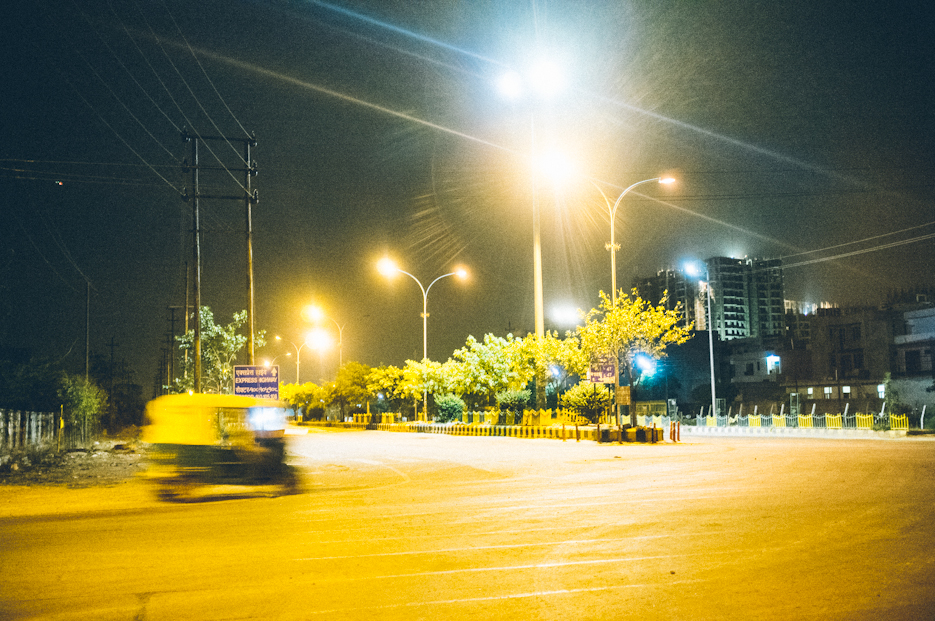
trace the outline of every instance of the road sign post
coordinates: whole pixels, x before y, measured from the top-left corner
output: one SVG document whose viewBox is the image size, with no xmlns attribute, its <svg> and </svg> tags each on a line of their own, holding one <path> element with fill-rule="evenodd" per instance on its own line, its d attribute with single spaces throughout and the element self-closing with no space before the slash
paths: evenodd
<svg viewBox="0 0 935 621">
<path fill-rule="evenodd" d="M 270 399 L 279 399 L 279 366 L 270 366 L 234 365 L 234 394 Z"/>
</svg>

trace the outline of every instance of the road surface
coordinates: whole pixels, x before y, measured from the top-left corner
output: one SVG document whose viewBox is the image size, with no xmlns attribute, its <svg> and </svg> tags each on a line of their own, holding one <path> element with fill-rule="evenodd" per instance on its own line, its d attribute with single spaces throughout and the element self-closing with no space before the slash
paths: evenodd
<svg viewBox="0 0 935 621">
<path fill-rule="evenodd" d="M 377 619 L 935 619 L 935 442 L 927 439 L 863 440 L 696 438 L 678 445 L 615 445 L 492 437 L 315 430 L 290 438 L 291 461 L 303 471 L 304 491 L 294 496 L 267 497 L 229 488 L 210 490 L 196 503 L 159 503 L 142 480 L 101 488 L 0 487 L 0 619 L 86 620 Z"/>
</svg>

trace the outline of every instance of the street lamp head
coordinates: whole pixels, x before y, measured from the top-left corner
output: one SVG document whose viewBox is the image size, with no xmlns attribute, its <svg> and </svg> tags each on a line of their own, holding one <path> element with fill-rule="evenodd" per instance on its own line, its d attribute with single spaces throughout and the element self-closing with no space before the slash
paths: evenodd
<svg viewBox="0 0 935 621">
<path fill-rule="evenodd" d="M 323 351 L 330 348 L 332 345 L 332 339 L 329 333 L 325 330 L 321 328 L 317 328 L 308 333 L 306 340 L 306 342 L 311 348 L 319 351 Z"/>
<path fill-rule="evenodd" d="M 383 275 L 387 277 L 395 276 L 400 270 L 394 261 L 387 257 L 383 257 L 377 264 L 378 271 Z"/>
<path fill-rule="evenodd" d="M 663 177 L 659 179 L 659 183 L 668 185 L 676 182 L 676 179 L 671 177 Z"/>
<path fill-rule="evenodd" d="M 705 274 L 704 264 L 698 262 L 690 261 L 685 263 L 684 268 L 685 273 L 691 277 L 695 278 L 699 278 Z"/>
<path fill-rule="evenodd" d="M 457 268 L 454 273 L 458 278 L 462 280 L 466 280 L 468 277 L 468 272 L 463 268 Z"/>
<path fill-rule="evenodd" d="M 538 92 L 541 96 L 549 97 L 553 96 L 562 91 L 564 87 L 564 75 L 559 65 L 549 60 L 541 60 L 530 68 L 528 79 L 530 86 Z"/>
<path fill-rule="evenodd" d="M 575 174 L 575 167 L 572 161 L 565 154 L 555 150 L 551 150 L 540 154 L 535 157 L 533 164 L 537 172 L 544 177 L 550 180 L 554 185 L 562 185 Z"/>
<path fill-rule="evenodd" d="M 315 305 L 306 305 L 303 310 L 305 317 L 310 321 L 317 322 L 324 318 L 324 311 L 319 307 Z"/>
<path fill-rule="evenodd" d="M 499 76 L 496 83 L 497 89 L 501 96 L 509 100 L 518 100 L 524 97 L 527 91 L 533 91 L 541 98 L 545 99 L 555 96 L 565 88 L 565 76 L 559 64 L 549 60 L 541 59 L 521 73 L 512 69 Z"/>
<path fill-rule="evenodd" d="M 280 341 L 283 339 L 280 336 L 276 335 L 275 338 L 276 341 Z"/>
<path fill-rule="evenodd" d="M 523 93 L 523 80 L 519 73 L 515 71 L 508 71 L 500 76 L 497 82 L 497 89 L 504 98 L 511 100 L 519 99 Z"/>
</svg>

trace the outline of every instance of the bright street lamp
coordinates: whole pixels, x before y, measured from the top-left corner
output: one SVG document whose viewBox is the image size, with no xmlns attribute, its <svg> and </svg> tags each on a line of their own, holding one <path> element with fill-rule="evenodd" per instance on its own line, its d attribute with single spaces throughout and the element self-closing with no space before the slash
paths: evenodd
<svg viewBox="0 0 935 621">
<path fill-rule="evenodd" d="M 325 351 L 331 348 L 333 341 L 330 333 L 323 328 L 317 327 L 308 334 L 306 342 L 311 348 L 318 351 L 319 357 L 322 384 L 325 381 L 324 366 L 323 360 Z"/>
<path fill-rule="evenodd" d="M 514 71 L 509 71 L 500 77 L 497 84 L 500 95 L 509 100 L 517 100 L 525 96 L 527 90 L 534 92 L 539 99 L 548 99 L 558 94 L 564 87 L 564 77 L 560 67 L 555 63 L 548 60 L 540 60 L 528 68 L 524 75 Z M 544 315 L 542 269 L 540 221 L 537 187 L 537 170 L 533 165 L 532 184 L 533 247 L 534 284 L 534 302 L 535 334 L 541 339 L 544 335 Z M 530 158 L 536 160 L 535 114 L 533 111 L 530 115 Z"/>
<path fill-rule="evenodd" d="M 623 198 L 634 188 L 640 185 L 656 181 L 662 184 L 671 184 L 675 182 L 675 179 L 670 177 L 657 177 L 637 182 L 629 186 L 621 193 L 612 205 L 607 196 L 596 183 L 592 182 L 601 194 L 604 199 L 610 218 L 610 242 L 605 244 L 605 248 L 611 251 L 612 292 L 611 299 L 615 306 L 617 293 L 616 278 L 616 251 L 620 249 L 620 245 L 615 242 L 615 218 L 617 210 Z"/>
<path fill-rule="evenodd" d="M 428 287 L 424 287 L 419 279 L 410 273 L 400 269 L 390 258 L 383 258 L 378 262 L 377 266 L 380 273 L 389 278 L 395 276 L 396 273 L 401 273 L 406 275 L 413 279 L 419 286 L 423 295 L 423 311 L 421 315 L 423 322 L 423 362 L 428 361 L 427 350 L 427 319 L 429 315 L 427 311 L 427 296 L 432 286 L 441 279 L 451 276 L 456 276 L 463 280 L 467 278 L 467 273 L 465 269 L 459 268 L 452 272 L 440 276 L 431 282 Z M 427 414 L 427 388 L 424 392 L 424 407 Z"/>
<path fill-rule="evenodd" d="M 306 315 L 313 321 L 320 322 L 324 319 L 328 319 L 335 325 L 338 330 L 338 343 L 337 343 L 339 355 L 339 369 L 343 364 L 343 329 L 346 324 L 340 324 L 334 319 L 326 314 L 322 308 L 314 305 L 310 305 L 305 308 Z"/>
</svg>

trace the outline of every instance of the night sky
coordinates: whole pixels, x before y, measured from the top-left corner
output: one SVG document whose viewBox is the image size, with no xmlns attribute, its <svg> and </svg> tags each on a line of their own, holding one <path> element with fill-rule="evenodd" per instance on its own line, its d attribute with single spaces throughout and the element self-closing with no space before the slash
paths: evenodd
<svg viewBox="0 0 935 621">
<path fill-rule="evenodd" d="M 398 1 L 273 2 L 40 0 L 15 3 L 2 18 L 3 95 L 0 99 L 0 343 L 66 362 L 84 359 L 86 286 L 91 287 L 91 352 L 128 360 L 148 392 L 169 330 L 169 307 L 184 304 L 186 263 L 191 257 L 191 205 L 180 198 L 190 181 L 180 168 L 190 149 L 179 137 L 183 130 L 242 139 L 255 132 L 259 201 L 253 212 L 257 327 L 299 344 L 306 329 L 300 310 L 314 301 L 344 327 L 344 358 L 378 366 L 422 358 L 421 291 L 404 275 L 389 283 L 374 267 L 380 256 L 389 255 L 425 284 L 461 265 L 472 273 L 468 282 L 448 278 L 433 285 L 429 297 L 429 357 L 444 360 L 470 336 L 533 330 L 531 151 L 558 150 L 575 165 L 568 179 L 538 178 L 547 327 L 565 327 L 551 317 L 558 307 L 591 308 L 610 286 L 609 219 L 595 182 L 613 198 L 631 183 L 669 173 L 679 179 L 674 186 L 643 185 L 626 197 L 616 219 L 618 286 L 627 289 L 633 277 L 716 255 L 784 258 L 788 299 L 878 305 L 891 289 L 935 285 L 935 207 L 932 174 L 935 157 L 935 57 L 931 2 L 665 0 L 589 2 Z M 243 204 L 235 201 L 204 200 L 203 301 L 223 324 L 246 305 Z M 522 70 L 544 56 L 564 69 L 564 87 L 550 98 L 504 99 L 495 84 L 505 70 Z M 304 349 L 302 380 L 317 380 L 338 365 L 335 351 L 321 359 Z M 237 167 L 241 147 L 212 142 L 201 163 Z M 203 190 L 236 194 L 242 176 L 205 172 Z M 270 359 L 292 348 L 270 344 L 257 357 Z M 294 360 L 280 357 L 284 380 L 294 380 Z"/>
</svg>

